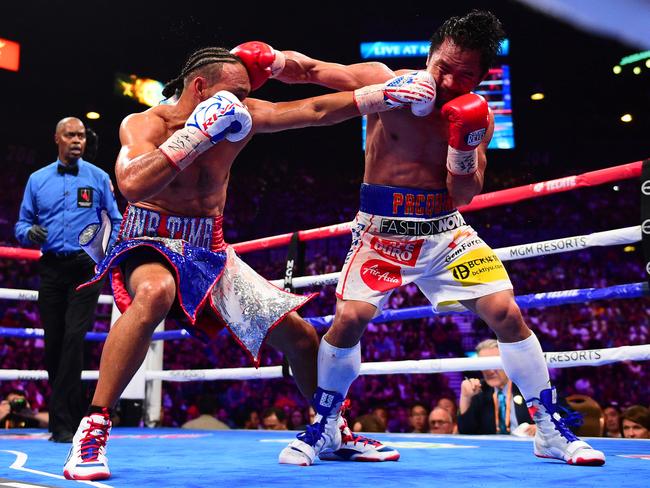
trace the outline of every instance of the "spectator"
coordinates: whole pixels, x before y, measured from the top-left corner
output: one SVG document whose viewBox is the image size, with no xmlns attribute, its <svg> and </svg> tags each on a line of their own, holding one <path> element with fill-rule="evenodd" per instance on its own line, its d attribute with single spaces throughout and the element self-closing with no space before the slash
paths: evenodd
<svg viewBox="0 0 650 488">
<path fill-rule="evenodd" d="M 458 433 L 457 427 L 458 429 L 457 422 L 458 408 L 455 401 L 451 398 L 447 397 L 441 397 L 435 406 L 443 408 L 449 412 L 452 418 L 455 428 L 454 434 Z"/>
<path fill-rule="evenodd" d="M 428 413 L 426 408 L 423 404 L 415 403 L 411 408 L 409 414 L 409 418 L 410 432 L 415 433 L 427 433 L 427 421 Z"/>
<path fill-rule="evenodd" d="M 384 426 L 384 430 L 385 432 L 388 426 L 389 420 L 388 408 L 386 406 L 382 405 L 376 405 L 373 411 L 373 414 L 379 418 L 381 422 Z"/>
<path fill-rule="evenodd" d="M 606 407 L 603 412 L 604 414 L 604 420 L 603 437 L 619 438 L 623 437 L 621 430 L 621 413 L 618 407 L 618 404 L 612 403 Z"/>
<path fill-rule="evenodd" d="M 250 429 L 254 430 L 261 429 L 260 417 L 257 409 L 244 407 L 236 409 L 234 414 L 235 424 L 236 428 Z"/>
<path fill-rule="evenodd" d="M 283 410 L 279 408 L 275 407 L 271 407 L 262 412 L 262 423 L 263 429 L 268 430 L 288 430 L 287 425 L 286 416 Z"/>
<path fill-rule="evenodd" d="M 644 406 L 638 405 L 634 405 L 625 410 L 622 415 L 622 428 L 624 438 L 643 439 L 650 439 L 650 410 Z"/>
<path fill-rule="evenodd" d="M 43 253 L 39 263 L 40 282 L 38 306 L 41 320 L 45 330 L 45 361 L 51 387 L 49 427 L 54 442 L 71 442 L 78 425 L 85 412 L 87 402 L 81 379 L 85 333 L 90 329 L 102 282 L 77 291 L 77 286 L 94 276 L 94 261 L 79 247 L 78 236 L 87 225 L 98 221 L 96 209 L 107 208 L 113 224 L 113 239 L 116 235 L 122 218 L 118 210 L 109 176 L 102 170 L 82 159 L 86 143 L 86 135 L 83 123 L 78 118 L 66 117 L 57 123 L 54 139 L 58 147 L 58 160 L 30 175 L 26 186 L 15 231 L 16 238 L 24 245 L 39 245 Z"/>
<path fill-rule="evenodd" d="M 431 412 L 428 419 L 429 427 L 429 432 L 435 434 L 453 434 L 456 428 L 452 415 L 445 409 L 441 407 L 435 407 Z"/>
<path fill-rule="evenodd" d="M 299 409 L 295 409 L 291 412 L 290 419 L 290 430 L 297 430 L 301 431 L 305 429 L 307 424 L 304 418 L 303 411 Z"/>
<path fill-rule="evenodd" d="M 460 406 L 458 420 L 458 431 L 462 434 L 510 434 L 521 424 L 529 424 L 524 427 L 526 435 L 535 435 L 535 428 L 523 398 L 516 386 L 509 379 L 503 370 L 482 370 L 484 380 L 480 382 L 477 378 L 465 379 L 461 385 Z M 479 357 L 499 356 L 498 343 L 495 339 L 488 339 L 483 341 L 476 346 L 476 351 Z"/>
<path fill-rule="evenodd" d="M 386 432 L 386 425 L 380 417 L 375 413 L 363 415 L 354 420 L 352 428 L 353 432 Z"/>
<path fill-rule="evenodd" d="M 198 411 L 200 415 L 196 418 L 186 422 L 180 427 L 185 429 L 208 430 L 225 430 L 229 429 L 229 426 L 223 422 L 214 417 L 218 409 L 218 405 L 216 399 L 211 395 L 206 394 L 199 397 L 197 404 Z"/>
<path fill-rule="evenodd" d="M 438 401 L 436 405 L 438 407 L 440 407 L 446 409 L 451 415 L 455 417 L 457 413 L 457 408 L 456 403 L 453 399 L 446 397 L 441 397 Z"/>
<path fill-rule="evenodd" d="M 0 403 L 0 424 L 5 428 L 46 428 L 48 424 L 48 418 L 49 416 L 47 412 L 40 412 L 33 410 L 28 400 L 24 391 L 16 389 L 10 391 Z"/>
</svg>

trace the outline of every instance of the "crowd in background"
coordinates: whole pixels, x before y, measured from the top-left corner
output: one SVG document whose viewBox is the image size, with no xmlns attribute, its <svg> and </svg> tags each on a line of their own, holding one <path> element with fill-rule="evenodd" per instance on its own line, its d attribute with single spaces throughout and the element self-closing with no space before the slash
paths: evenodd
<svg viewBox="0 0 650 488">
<path fill-rule="evenodd" d="M 330 177 L 280 163 L 262 166 L 255 175 L 233 173 L 224 223 L 226 240 L 232 242 L 352 220 L 358 204 L 358 177 Z M 638 193 L 636 180 L 581 190 L 467 214 L 466 219 L 493 248 L 638 225 Z M 201 395 L 216 398 L 215 416 L 228 426 L 255 428 L 273 413 L 289 429 L 309 423 L 307 401 L 301 397 L 292 379 L 176 383 L 163 381 L 162 426 L 179 426 L 198 415 Z M 614 347 L 649 343 L 650 328 L 650 303 L 646 297 L 524 310 L 524 317 L 538 336 L 545 352 Z M 517 295 L 577 288 L 602 287 L 642 281 L 644 274 L 639 246 L 615 246 L 506 262 Z M 370 325 L 362 341 L 363 362 L 395 360 L 462 357 L 483 339 L 494 336 L 483 321 L 470 315 L 455 315 Z M 393 432 L 412 431 L 410 409 L 416 402 L 430 411 L 443 397 L 457 402 L 463 373 L 361 376 L 350 389 L 350 419 L 383 409 L 386 430 Z M 603 406 L 615 403 L 621 406 L 650 403 L 648 363 L 628 361 L 605 366 L 552 369 L 550 374 L 562 395 L 581 393 L 590 396 Z M 168 341 L 164 349 L 164 370 L 251 366 L 248 357 L 228 334 L 207 345 L 195 339 Z M 0 369 L 43 369 L 43 340 L 0 337 Z M 338 271 L 349 245 L 349 237 L 308 243 L 304 273 L 314 275 Z M 19 174 L 2 182 L 0 232 L 1 244 L 15 246 L 12 230 L 22 192 Z M 0 263 L 0 287 L 37 289 L 36 262 L 2 259 Z M 41 326 L 34 302 L 0 300 L 0 327 L 37 328 Z M 243 258 L 265 277 L 272 279 L 283 277 L 286 249 L 251 253 Z M 47 382 L 5 381 L 0 384 L 2 395 L 17 387 L 24 388 L 34 408 L 47 409 Z M 312 289 L 319 294 L 301 312 L 306 317 L 333 314 L 335 301 L 333 285 Z M 403 308 L 427 304 L 417 287 L 410 285 L 398 289 L 387 303 L 389 308 Z M 504 171 L 497 180 L 492 174 L 485 185 L 488 192 L 559 175 L 513 176 Z M 110 306 L 98 306 L 95 331 L 107 331 L 110 323 Z M 97 369 L 102 343 L 88 343 L 88 369 Z M 282 364 L 282 357 L 270 347 L 263 348 L 262 366 Z M 166 328 L 179 327 L 170 320 Z"/>
</svg>

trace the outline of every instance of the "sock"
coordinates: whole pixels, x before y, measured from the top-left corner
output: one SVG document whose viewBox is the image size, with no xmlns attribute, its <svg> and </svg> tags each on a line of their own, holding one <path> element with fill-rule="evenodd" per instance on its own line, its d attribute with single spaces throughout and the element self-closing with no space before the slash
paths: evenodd
<svg viewBox="0 0 650 488">
<path fill-rule="evenodd" d="M 550 388 L 550 381 L 548 369 L 540 343 L 533 332 L 531 336 L 521 341 L 513 343 L 498 343 L 501 358 L 505 371 L 508 376 L 517 386 L 526 400 L 540 397 L 540 392 L 545 389 Z"/>
<path fill-rule="evenodd" d="M 339 348 L 331 345 L 323 338 L 320 343 L 318 355 L 318 386 L 326 390 L 335 391 L 342 394 L 345 399 L 349 388 L 352 383 L 359 375 L 361 361 L 360 342 L 350 348 Z"/>
</svg>

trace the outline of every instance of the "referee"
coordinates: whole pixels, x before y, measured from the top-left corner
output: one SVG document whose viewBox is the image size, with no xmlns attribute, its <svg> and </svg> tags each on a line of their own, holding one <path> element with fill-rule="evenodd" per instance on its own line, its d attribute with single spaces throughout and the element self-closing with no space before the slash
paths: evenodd
<svg viewBox="0 0 650 488">
<path fill-rule="evenodd" d="M 116 236 L 121 220 L 109 176 L 105 171 L 82 159 L 86 144 L 86 131 L 81 120 L 68 116 L 57 123 L 55 141 L 58 147 L 58 160 L 31 174 L 26 186 L 15 231 L 16 238 L 22 245 L 39 245 L 43 254 L 39 262 L 40 285 L 38 304 L 41 321 L 45 331 L 45 359 L 51 390 L 49 405 L 49 428 L 54 442 L 71 442 L 74 433 L 87 408 L 86 394 L 81 381 L 85 333 L 91 328 L 102 283 L 76 291 L 78 285 L 90 279 L 94 273 L 94 263 L 78 244 L 79 233 L 86 225 L 98 221 L 96 208 L 107 208 L 113 224 L 112 243 Z"/>
</svg>

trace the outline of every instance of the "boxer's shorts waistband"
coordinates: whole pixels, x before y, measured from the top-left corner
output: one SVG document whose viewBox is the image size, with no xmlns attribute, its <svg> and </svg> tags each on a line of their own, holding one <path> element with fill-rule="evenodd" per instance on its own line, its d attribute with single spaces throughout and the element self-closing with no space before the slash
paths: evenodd
<svg viewBox="0 0 650 488">
<path fill-rule="evenodd" d="M 140 207 L 130 204 L 125 211 L 118 237 L 120 239 L 130 239 L 142 237 L 158 237 L 184 240 L 195 246 L 211 250 L 217 249 L 223 246 L 222 216 L 212 217 L 194 217 L 173 215 Z"/>
<path fill-rule="evenodd" d="M 446 189 L 430 190 L 362 183 L 360 194 L 360 210 L 365 213 L 388 217 L 397 217 L 421 219 L 431 219 L 451 214 L 455 210 L 451 198 Z"/>
</svg>

